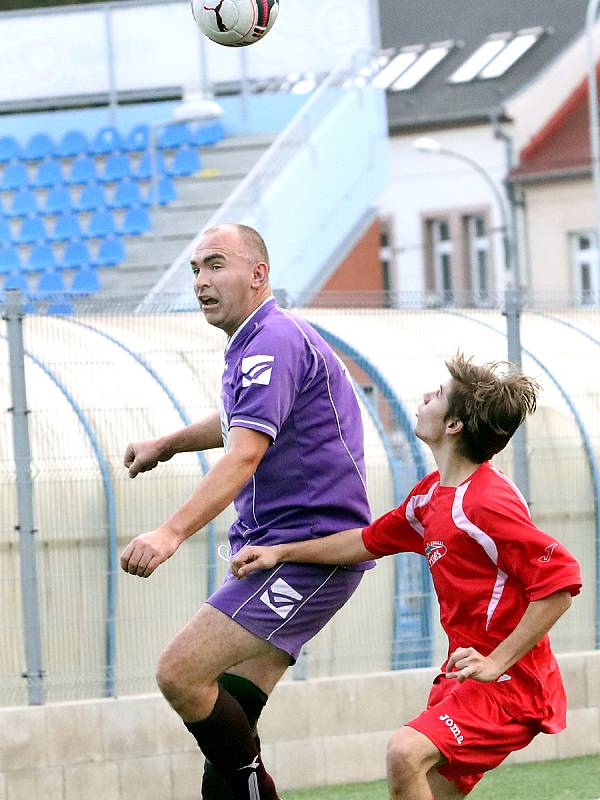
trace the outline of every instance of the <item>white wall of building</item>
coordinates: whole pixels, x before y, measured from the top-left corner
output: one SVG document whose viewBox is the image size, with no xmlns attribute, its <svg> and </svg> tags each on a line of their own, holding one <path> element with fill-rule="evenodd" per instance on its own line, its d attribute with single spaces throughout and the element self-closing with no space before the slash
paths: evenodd
<svg viewBox="0 0 600 800">
<path fill-rule="evenodd" d="M 390 182 L 378 201 L 381 217 L 392 217 L 395 252 L 395 268 L 392 280 L 393 290 L 403 292 L 425 292 L 423 227 L 422 216 L 464 207 L 486 207 L 490 210 L 491 226 L 497 230 L 502 226 L 497 201 L 481 176 L 467 164 L 451 157 L 419 152 L 412 146 L 417 137 L 426 135 L 436 139 L 444 148 L 466 155 L 477 162 L 496 182 L 500 190 L 507 171 L 504 143 L 494 138 L 491 126 L 468 127 L 391 137 L 391 159 Z M 504 271 L 501 235 L 497 231 L 492 237 L 496 291 L 504 288 Z"/>
</svg>

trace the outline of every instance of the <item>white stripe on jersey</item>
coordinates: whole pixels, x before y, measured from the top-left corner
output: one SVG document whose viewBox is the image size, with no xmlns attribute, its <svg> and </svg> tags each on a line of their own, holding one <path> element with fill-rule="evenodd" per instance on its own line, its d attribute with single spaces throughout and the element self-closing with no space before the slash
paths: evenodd
<svg viewBox="0 0 600 800">
<path fill-rule="evenodd" d="M 456 527 L 465 532 L 480 545 L 497 568 L 497 575 L 494 587 L 487 611 L 487 619 L 486 630 L 489 626 L 493 615 L 500 601 L 508 576 L 498 566 L 498 553 L 496 545 L 492 538 L 468 519 L 464 511 L 463 504 L 464 497 L 470 484 L 470 481 L 457 487 L 452 508 L 452 516 Z"/>
<path fill-rule="evenodd" d="M 439 481 L 436 481 L 425 495 L 414 495 L 409 501 L 406 508 L 405 515 L 408 522 L 415 531 L 422 537 L 424 537 L 424 528 L 421 522 L 415 517 L 415 509 L 425 505 L 429 502 L 435 490 L 439 485 Z"/>
<path fill-rule="evenodd" d="M 531 514 L 525 498 L 520 491 L 515 483 L 507 476 L 494 466 L 490 464 L 490 468 L 503 480 L 511 487 L 519 499 L 522 503 L 529 517 L 531 518 Z"/>
<path fill-rule="evenodd" d="M 268 431 L 275 441 L 277 435 L 277 431 L 275 427 L 266 423 L 262 422 L 258 422 L 254 420 L 249 420 L 239 417 L 234 417 L 229 424 L 229 428 L 233 427 L 238 426 L 242 423 L 263 428 Z"/>
</svg>

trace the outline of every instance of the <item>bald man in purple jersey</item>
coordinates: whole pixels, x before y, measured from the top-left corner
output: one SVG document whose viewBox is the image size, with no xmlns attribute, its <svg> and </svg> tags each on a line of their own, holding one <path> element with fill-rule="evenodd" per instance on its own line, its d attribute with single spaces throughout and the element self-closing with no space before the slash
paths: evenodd
<svg viewBox="0 0 600 800">
<path fill-rule="evenodd" d="M 362 421 L 354 390 L 341 361 L 310 325 L 279 307 L 270 291 L 268 250 L 258 232 L 244 225 L 226 225 L 206 231 L 193 254 L 194 290 L 207 322 L 227 332 L 220 412 L 158 440 L 129 444 L 124 461 L 132 478 L 179 453 L 224 447 L 225 453 L 203 478 L 192 496 L 161 527 L 132 539 L 120 558 L 123 570 L 147 578 L 184 543 L 234 501 L 237 517 L 229 533 L 233 555 L 247 544 L 268 545 L 321 537 L 334 531 L 363 527 L 371 522 L 365 482 Z M 162 653 L 157 672 L 159 688 L 197 741 L 207 760 L 201 792 L 204 800 L 271 800 L 277 797 L 275 787 L 262 762 L 256 724 L 269 694 L 303 647 L 349 599 L 372 561 L 350 566 L 284 564 L 240 583 L 229 573 L 224 582 Z"/>
</svg>

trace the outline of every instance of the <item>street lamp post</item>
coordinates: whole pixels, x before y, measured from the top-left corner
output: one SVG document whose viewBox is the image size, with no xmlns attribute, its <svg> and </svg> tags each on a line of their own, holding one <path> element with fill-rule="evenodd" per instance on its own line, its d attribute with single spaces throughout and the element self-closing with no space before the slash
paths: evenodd
<svg viewBox="0 0 600 800">
<path fill-rule="evenodd" d="M 414 143 L 414 147 L 421 152 L 447 156 L 465 163 L 481 177 L 493 194 L 500 214 L 503 251 L 506 273 L 509 277 L 510 285 L 505 292 L 505 305 L 504 312 L 507 322 L 507 342 L 508 360 L 520 369 L 521 365 L 520 315 L 521 311 L 521 285 L 518 255 L 516 249 L 516 240 L 511 217 L 506 201 L 497 184 L 489 174 L 478 162 L 463 154 L 443 147 L 437 140 L 429 137 L 420 137 Z M 513 468 L 515 481 L 520 488 L 525 498 L 529 503 L 530 495 L 526 424 L 522 424 L 515 434 L 512 441 L 513 453 Z M 600 0 L 593 0 L 598 4 Z"/>
<path fill-rule="evenodd" d="M 596 258 L 600 269 L 600 127 L 598 95 L 594 48 L 594 35 L 593 31 L 600 0 L 589 0 L 586 16 L 587 49 L 588 59 L 588 89 L 589 125 L 591 152 L 592 173 L 595 199 L 596 239 Z"/>
</svg>

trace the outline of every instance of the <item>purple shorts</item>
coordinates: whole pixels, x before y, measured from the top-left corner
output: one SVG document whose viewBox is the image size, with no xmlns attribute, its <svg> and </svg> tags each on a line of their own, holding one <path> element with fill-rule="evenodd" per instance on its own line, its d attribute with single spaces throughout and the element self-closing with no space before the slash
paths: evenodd
<svg viewBox="0 0 600 800">
<path fill-rule="evenodd" d="M 318 633 L 351 596 L 365 573 L 338 566 L 283 563 L 267 571 L 258 571 L 243 580 L 239 580 L 228 574 L 222 586 L 208 598 L 207 603 L 224 613 L 250 632 L 288 654 L 294 664 L 303 645 Z"/>
</svg>

